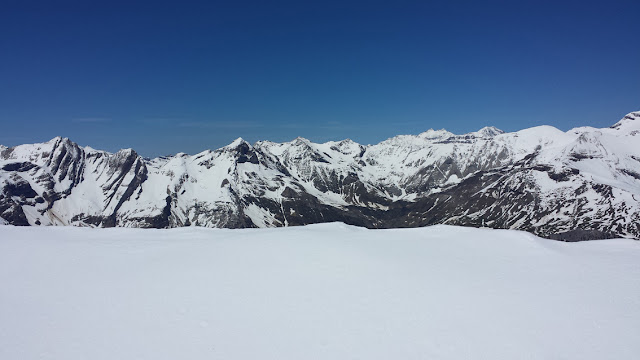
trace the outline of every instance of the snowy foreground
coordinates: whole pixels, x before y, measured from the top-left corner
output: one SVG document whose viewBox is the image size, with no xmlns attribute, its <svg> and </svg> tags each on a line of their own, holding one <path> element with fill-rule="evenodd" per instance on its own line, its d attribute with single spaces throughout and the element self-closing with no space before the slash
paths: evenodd
<svg viewBox="0 0 640 360">
<path fill-rule="evenodd" d="M 523 232 L 442 226 L 396 230 L 368 230 L 335 223 L 292 228 L 248 230 L 188 228 L 166 230 L 102 229 L 0 226 L 0 359 L 477 359 L 640 359 L 640 241 L 617 240 L 565 243 L 544 240 Z"/>
</svg>

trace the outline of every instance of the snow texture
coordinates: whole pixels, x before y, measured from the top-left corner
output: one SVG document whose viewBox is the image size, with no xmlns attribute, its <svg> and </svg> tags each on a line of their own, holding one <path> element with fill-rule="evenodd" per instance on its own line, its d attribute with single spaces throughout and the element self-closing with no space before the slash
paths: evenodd
<svg viewBox="0 0 640 360">
<path fill-rule="evenodd" d="M 194 228 L 159 230 L 0 226 L 0 359 L 38 359 L 91 360 L 134 359 L 297 359 L 599 359 L 636 360 L 640 355 L 640 242 L 624 239 L 571 243 L 548 241 L 520 231 L 464 228 L 442 225 L 415 229 L 371 230 L 333 223 L 299 227 L 237 230 Z"/>
</svg>

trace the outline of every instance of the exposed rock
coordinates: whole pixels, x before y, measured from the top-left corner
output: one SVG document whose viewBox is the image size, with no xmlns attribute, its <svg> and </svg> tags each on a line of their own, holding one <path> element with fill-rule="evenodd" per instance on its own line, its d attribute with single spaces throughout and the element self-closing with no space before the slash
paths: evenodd
<svg viewBox="0 0 640 360">
<path fill-rule="evenodd" d="M 635 135 L 640 128 L 640 113 L 631 113 L 610 129 L 576 128 L 565 133 L 546 125 L 509 134 L 490 127 L 468 134 L 456 135 L 444 130 L 430 130 L 418 135 L 400 135 L 375 145 L 364 146 L 349 140 L 316 144 L 302 138 L 281 144 L 264 141 L 252 145 L 239 138 L 224 148 L 194 155 L 180 154 L 152 159 L 143 158 L 130 148 L 113 154 L 81 147 L 65 138 L 57 137 L 46 143 L 0 149 L 0 217 L 10 224 L 152 227 L 202 226 L 235 228 L 301 225 L 333 221 L 372 228 L 411 227 L 444 223 L 456 225 L 526 230 L 542 236 L 567 241 L 615 237 L 640 237 L 640 146 Z"/>
</svg>

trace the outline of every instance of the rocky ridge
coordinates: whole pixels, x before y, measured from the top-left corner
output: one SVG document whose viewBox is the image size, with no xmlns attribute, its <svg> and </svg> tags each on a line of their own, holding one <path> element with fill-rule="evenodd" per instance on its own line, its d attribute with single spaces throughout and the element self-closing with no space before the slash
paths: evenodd
<svg viewBox="0 0 640 360">
<path fill-rule="evenodd" d="M 362 145 L 349 140 L 317 144 L 301 137 L 286 143 L 262 141 L 252 145 L 239 138 L 223 148 L 192 155 L 183 154 L 146 160 L 130 148 L 111 153 L 80 146 L 66 138 L 57 137 L 45 143 L 22 145 L 10 148 L 0 146 L 0 223 L 19 225 L 67 225 L 105 227 L 121 226 L 158 228 L 192 226 L 236 228 L 288 226 L 335 221 L 372 228 L 407 227 L 446 224 L 527 230 L 541 236 L 567 240 L 613 237 L 640 238 L 640 111 L 629 114 L 610 128 L 581 127 L 564 132 L 547 125 L 506 134 L 493 126 L 458 136 L 445 130 L 429 130 L 417 135 L 399 135 L 375 145 Z"/>
</svg>

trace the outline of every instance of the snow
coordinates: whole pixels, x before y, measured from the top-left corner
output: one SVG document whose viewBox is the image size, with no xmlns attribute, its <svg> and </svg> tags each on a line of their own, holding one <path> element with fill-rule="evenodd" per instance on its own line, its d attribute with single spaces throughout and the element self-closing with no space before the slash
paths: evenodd
<svg viewBox="0 0 640 360">
<path fill-rule="evenodd" d="M 239 137 L 236 139 L 228 145 L 223 148 L 232 149 L 234 149 L 243 144 L 247 144 L 250 148 L 252 146 L 242 138 L 240 137 Z"/>
<path fill-rule="evenodd" d="M 640 130 L 640 111 L 636 111 L 628 114 L 626 116 L 611 127 L 612 129 L 616 129 L 616 131 L 623 132 L 629 132 L 637 130 Z"/>
<path fill-rule="evenodd" d="M 50 178 L 55 192 L 64 195 L 53 204 L 32 202 L 22 205 L 29 223 L 68 225 L 82 223 L 73 219 L 95 216 L 99 218 L 109 217 L 117 207 L 116 221 L 119 226 L 140 224 L 134 218 L 159 216 L 166 206 L 166 197 L 171 196 L 172 226 L 188 223 L 204 226 L 218 226 L 221 220 L 210 214 L 238 211 L 242 199 L 259 198 L 282 204 L 282 193 L 287 188 L 308 193 L 322 204 L 341 209 L 353 205 L 379 208 L 388 201 L 416 201 L 460 182 L 474 173 L 516 165 L 527 157 L 532 160 L 527 166 L 541 164 L 557 173 L 573 171 L 572 181 L 549 181 L 543 174 L 533 175 L 542 199 L 553 200 L 560 194 L 569 195 L 582 187 L 601 183 L 623 192 L 624 206 L 630 209 L 619 216 L 629 217 L 640 210 L 638 168 L 640 156 L 640 111 L 628 114 L 611 128 L 580 127 L 564 132 L 551 126 L 540 126 L 506 134 L 495 127 L 485 127 L 475 132 L 459 135 L 443 130 L 428 130 L 418 135 L 400 135 L 374 145 L 362 145 L 350 140 L 317 144 L 303 138 L 298 138 L 286 143 L 260 142 L 250 145 L 240 137 L 222 149 L 208 150 L 192 156 L 182 153 L 169 157 L 150 159 L 136 158 L 147 169 L 142 185 L 135 185 L 136 174 L 133 168 L 125 174 L 121 173 L 124 160 L 135 153 L 129 148 L 112 154 L 87 147 L 81 148 L 66 138 L 57 137 L 45 143 L 18 146 L 3 150 L 0 166 L 28 160 L 38 167 L 15 174 L 0 169 L 0 186 L 17 181 L 19 174 L 42 198 L 49 190 Z M 356 177 L 370 193 L 383 199 L 380 204 L 360 201 L 347 186 L 340 185 L 342 180 Z M 249 218 L 260 219 L 256 226 L 273 226 L 281 224 L 269 211 L 251 208 Z M 239 163 L 240 151 L 248 148 L 258 159 L 259 164 Z M 608 205 L 602 195 L 593 195 L 593 211 L 607 211 Z M 117 200 L 132 184 L 136 186 L 134 194 L 121 204 Z M 62 160 L 73 161 L 76 166 L 69 173 L 57 167 Z"/>
<path fill-rule="evenodd" d="M 478 137 L 483 138 L 485 137 L 490 138 L 504 133 L 505 132 L 493 126 L 486 126 L 477 131 L 465 134 L 465 136 Z"/>
<path fill-rule="evenodd" d="M 562 243 L 541 239 L 523 232 L 443 226 L 396 230 L 369 230 L 333 223 L 294 228 L 233 230 L 194 228 L 159 230 L 0 226 L 0 358 L 11 359 L 366 359 L 640 359 L 640 242 L 622 239 L 579 243 Z"/>
<path fill-rule="evenodd" d="M 418 135 L 418 137 L 425 139 L 445 139 L 455 135 L 455 134 L 452 133 L 444 129 L 437 130 L 431 129 L 428 130 Z"/>
</svg>

